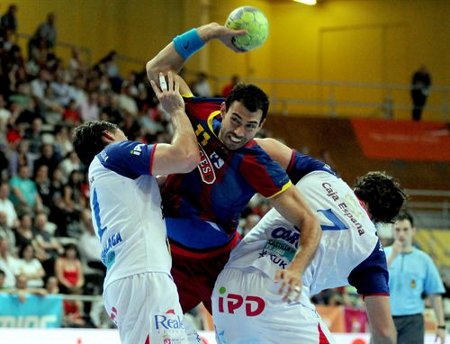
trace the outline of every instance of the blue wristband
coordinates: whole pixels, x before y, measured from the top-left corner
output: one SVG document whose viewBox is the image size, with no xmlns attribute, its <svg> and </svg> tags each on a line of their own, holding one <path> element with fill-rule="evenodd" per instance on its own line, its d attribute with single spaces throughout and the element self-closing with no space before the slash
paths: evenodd
<svg viewBox="0 0 450 344">
<path fill-rule="evenodd" d="M 194 28 L 180 35 L 176 36 L 173 40 L 174 45 L 177 52 L 185 61 L 192 55 L 203 47 L 205 43 L 199 35 L 196 29 Z"/>
</svg>

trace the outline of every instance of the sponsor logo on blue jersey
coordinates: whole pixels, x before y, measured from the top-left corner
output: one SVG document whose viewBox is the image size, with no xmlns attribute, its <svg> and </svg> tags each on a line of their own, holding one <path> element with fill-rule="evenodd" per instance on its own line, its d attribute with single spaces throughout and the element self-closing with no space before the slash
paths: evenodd
<svg viewBox="0 0 450 344">
<path fill-rule="evenodd" d="M 140 156 L 142 152 L 142 148 L 146 145 L 144 144 L 139 144 L 135 146 L 130 152 L 130 154 L 138 156 Z"/>
<path fill-rule="evenodd" d="M 115 233 L 108 238 L 106 244 L 103 248 L 101 254 L 101 259 L 104 265 L 109 268 L 115 261 L 115 252 L 110 250 L 113 248 L 123 241 L 120 232 L 117 233 Z"/>
</svg>

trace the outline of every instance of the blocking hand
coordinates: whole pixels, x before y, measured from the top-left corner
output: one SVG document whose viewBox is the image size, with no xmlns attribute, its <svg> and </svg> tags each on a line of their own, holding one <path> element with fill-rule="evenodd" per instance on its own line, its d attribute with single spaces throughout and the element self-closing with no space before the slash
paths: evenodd
<svg viewBox="0 0 450 344">
<path fill-rule="evenodd" d="M 281 269 L 276 272 L 274 282 L 281 282 L 280 289 L 279 287 L 278 293 L 283 295 L 283 301 L 297 302 L 300 300 L 302 283 L 301 276 L 297 271 L 293 271 L 288 268 L 286 269 Z"/>
<path fill-rule="evenodd" d="M 185 104 L 183 99 L 179 91 L 179 81 L 170 70 L 167 75 L 167 83 L 166 78 L 163 73 L 159 73 L 159 87 L 154 80 L 150 80 L 151 85 L 164 111 L 170 114 L 180 110 L 184 111 Z"/>
</svg>

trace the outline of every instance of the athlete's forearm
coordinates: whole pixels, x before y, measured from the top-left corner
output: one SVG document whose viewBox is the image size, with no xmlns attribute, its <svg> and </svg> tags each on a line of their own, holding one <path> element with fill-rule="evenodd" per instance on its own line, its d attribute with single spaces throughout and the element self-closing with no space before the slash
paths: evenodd
<svg viewBox="0 0 450 344">
<path fill-rule="evenodd" d="M 171 71 L 178 72 L 183 66 L 185 61 L 176 51 L 173 42 L 171 42 L 162 50 L 151 60 L 147 62 L 146 66 L 147 76 L 149 80 L 157 80 L 160 72 L 167 73 L 165 72 Z"/>
<path fill-rule="evenodd" d="M 299 247 L 293 260 L 291 264 L 290 269 L 303 273 L 313 258 L 320 241 L 321 235 L 321 230 L 319 224 L 317 220 L 314 216 L 306 216 L 302 221 L 300 234 Z"/>
<path fill-rule="evenodd" d="M 290 265 L 289 269 L 293 271 L 303 272 L 309 264 L 312 259 L 319 244 L 322 232 L 318 220 L 311 211 L 307 203 L 294 186 L 291 186 L 283 193 L 272 200 L 274 206 L 280 214 L 293 224 L 297 226 L 300 230 L 300 234 L 299 247 L 293 261 Z"/>
<path fill-rule="evenodd" d="M 193 128 L 189 119 L 183 110 L 178 110 L 171 114 L 171 121 L 174 131 L 174 133 L 171 144 L 176 148 L 176 152 L 179 156 L 180 160 L 186 161 L 189 166 L 192 166 L 191 171 L 200 161 L 200 155 L 197 140 Z"/>
<path fill-rule="evenodd" d="M 160 72 L 165 73 L 169 71 L 179 72 L 184 65 L 188 58 L 184 58 L 176 51 L 175 45 L 172 40 L 168 45 L 159 52 L 153 59 L 148 62 L 146 66 L 147 74 L 149 80 L 156 80 Z M 212 23 L 198 27 L 196 30 L 201 40 L 205 43 L 216 37 L 217 33 L 217 24 Z"/>
</svg>

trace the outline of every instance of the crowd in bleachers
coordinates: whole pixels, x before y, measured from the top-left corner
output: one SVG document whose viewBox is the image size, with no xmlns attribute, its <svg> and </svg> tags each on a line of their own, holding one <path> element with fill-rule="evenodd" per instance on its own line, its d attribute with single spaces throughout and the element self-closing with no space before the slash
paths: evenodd
<svg viewBox="0 0 450 344">
<path fill-rule="evenodd" d="M 86 180 L 86 167 L 80 163 L 71 143 L 71 131 L 82 121 L 102 119 L 117 123 L 131 140 L 147 142 L 167 141 L 171 138 L 166 119 L 159 109 L 143 72 L 132 73 L 125 79 L 120 74 L 115 60 L 116 54 L 113 50 L 94 65 L 89 67 L 81 60 L 78 50 L 74 47 L 70 61 L 62 61 L 55 53 L 56 28 L 54 14 L 50 13 L 28 42 L 27 57 L 17 43 L 17 6 L 12 5 L 0 19 L 0 232 L 0 287 L 1 291 L 16 292 L 23 296 L 25 291 L 42 295 L 47 293 L 90 294 L 101 294 L 102 278 L 105 270 L 100 261 L 101 248 L 92 226 L 88 202 L 89 192 Z M 89 321 L 82 317 L 83 309 L 75 302 L 66 301 L 64 305 L 67 326 L 84 326 Z"/>
<path fill-rule="evenodd" d="M 59 293 L 76 294 L 101 294 L 104 267 L 100 260 L 101 248 L 92 226 L 88 199 L 89 193 L 85 167 L 81 164 L 73 149 L 71 138 L 72 130 L 82 121 L 102 119 L 118 124 L 130 140 L 136 140 L 148 143 L 170 141 L 170 129 L 167 118 L 160 108 L 143 70 L 122 77 L 116 61 L 117 55 L 113 50 L 92 66 L 85 65 L 75 47 L 69 61 L 62 61 L 55 53 L 56 28 L 54 14 L 50 13 L 30 39 L 27 56 L 16 42 L 17 24 L 15 17 L 18 8 L 12 4 L 0 19 L 0 226 L 0 290 L 17 293 L 24 300 L 26 292 L 42 295 Z M 254 197 L 242 217 L 239 230 L 244 236 L 271 207 L 264 198 Z M 359 306 L 361 302 L 350 289 L 342 288 L 337 291 L 328 291 L 316 297 L 317 303 Z M 75 301 L 64 301 L 66 326 L 92 326 L 91 319 L 82 315 L 88 311 Z"/>
</svg>

